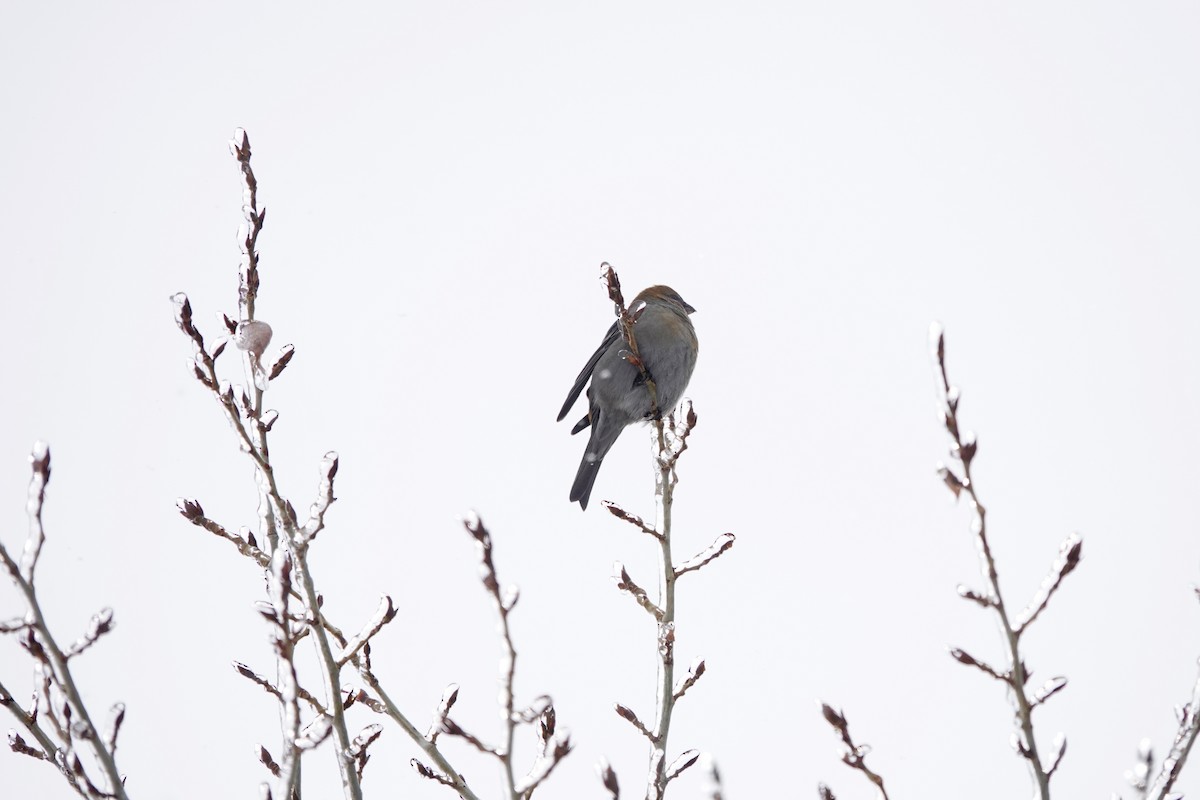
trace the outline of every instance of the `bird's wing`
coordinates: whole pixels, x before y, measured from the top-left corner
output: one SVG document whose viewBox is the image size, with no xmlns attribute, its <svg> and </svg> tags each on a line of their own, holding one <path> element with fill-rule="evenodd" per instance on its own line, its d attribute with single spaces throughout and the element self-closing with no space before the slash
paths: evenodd
<svg viewBox="0 0 1200 800">
<path fill-rule="evenodd" d="M 590 378 L 598 362 L 602 356 L 620 337 L 619 322 L 614 322 L 608 331 L 603 341 L 587 362 L 577 377 L 556 419 L 560 422 L 567 414 L 578 398 L 584 387 Z"/>
</svg>

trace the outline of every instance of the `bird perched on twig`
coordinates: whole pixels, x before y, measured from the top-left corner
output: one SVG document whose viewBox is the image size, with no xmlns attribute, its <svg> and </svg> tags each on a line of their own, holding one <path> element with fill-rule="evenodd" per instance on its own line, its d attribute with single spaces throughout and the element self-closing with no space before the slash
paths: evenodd
<svg viewBox="0 0 1200 800">
<path fill-rule="evenodd" d="M 669 286 L 658 285 L 646 289 L 634 298 L 629 310 L 635 319 L 631 331 L 645 375 L 631 360 L 631 345 L 623 338 L 620 319 L 612 324 L 603 341 L 578 375 L 558 416 L 559 422 L 567 415 L 589 379 L 588 412 L 570 431 L 575 434 L 591 425 L 592 431 L 570 493 L 570 502 L 578 501 L 585 510 L 602 461 L 625 427 L 638 420 L 645 420 L 672 410 L 680 400 L 693 372 L 698 352 L 698 339 L 688 316 L 696 310 Z M 653 405 L 646 376 L 654 383 L 656 400 Z"/>
</svg>

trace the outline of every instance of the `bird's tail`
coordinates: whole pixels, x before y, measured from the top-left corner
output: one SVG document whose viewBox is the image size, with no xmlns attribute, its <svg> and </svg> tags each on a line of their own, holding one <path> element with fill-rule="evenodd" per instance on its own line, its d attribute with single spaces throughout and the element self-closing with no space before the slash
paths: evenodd
<svg viewBox="0 0 1200 800">
<path fill-rule="evenodd" d="M 604 457 L 615 442 L 624 426 L 617 426 L 612 431 L 602 418 L 593 426 L 586 450 L 579 466 L 570 494 L 570 502 L 580 502 L 581 509 L 586 510 L 592 489 Z"/>
<path fill-rule="evenodd" d="M 602 460 L 589 461 L 585 455 L 578 469 L 570 494 L 570 502 L 579 502 L 581 509 L 586 510 L 595 480 L 598 474 Z"/>
</svg>

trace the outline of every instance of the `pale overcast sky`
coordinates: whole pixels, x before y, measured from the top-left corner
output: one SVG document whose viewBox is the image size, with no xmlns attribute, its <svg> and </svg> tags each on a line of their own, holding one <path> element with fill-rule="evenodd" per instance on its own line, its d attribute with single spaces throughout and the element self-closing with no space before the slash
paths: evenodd
<svg viewBox="0 0 1200 800">
<path fill-rule="evenodd" d="M 281 414 L 271 445 L 285 493 L 306 509 L 326 450 L 342 454 L 337 496 L 313 561 L 330 616 L 355 630 L 388 592 L 403 614 L 375 646 L 376 669 L 404 709 L 424 725 L 449 681 L 463 687 L 456 717 L 490 742 L 501 736 L 495 706 L 499 644 L 471 544 L 456 517 L 475 508 L 492 530 L 502 579 L 523 589 L 514 617 L 520 698 L 550 692 L 578 747 L 542 792 L 549 798 L 603 797 L 592 765 L 607 756 L 629 796 L 641 796 L 644 741 L 610 709 L 619 700 L 652 717 L 654 632 L 645 614 L 611 585 L 614 559 L 652 586 L 653 544 L 606 514 L 599 499 L 653 514 L 647 432 L 628 430 L 606 462 L 586 514 L 566 499 L 584 441 L 553 420 L 570 384 L 612 320 L 597 267 L 612 261 L 629 291 L 667 282 L 692 304 L 702 352 L 689 392 L 701 420 L 680 468 L 675 531 L 681 558 L 732 530 L 734 551 L 680 585 L 677 658 L 706 657 L 709 671 L 677 709 L 671 744 L 714 754 L 729 798 L 812 797 L 823 779 L 844 799 L 871 797 L 871 786 L 838 762 L 835 738 L 813 704 L 818 697 L 843 708 L 894 798 L 1029 797 L 1027 769 L 1008 746 L 1012 712 L 1000 686 L 946 656 L 955 645 L 998 664 L 1002 646 L 991 618 L 955 596 L 957 583 L 982 587 L 966 506 L 955 506 L 933 472 L 948 443 L 937 422 L 926 336 L 931 320 L 944 322 L 964 424 L 979 433 L 977 475 L 1009 604 L 1023 606 L 1072 530 L 1084 536 L 1084 562 L 1024 642 L 1035 683 L 1059 674 L 1072 681 L 1035 719 L 1044 745 L 1061 729 L 1070 746 L 1054 785 L 1061 798 L 1105 797 L 1120 790 L 1143 736 L 1164 753 L 1200 657 L 1200 538 L 1197 534 L 1200 244 L 1200 9 L 1189 3 L 366 3 L 10 3 L 0 14 L 0 269 L 0 359 L 6 374 L 0 429 L 0 537 L 21 547 L 30 445 L 48 439 L 54 458 L 40 586 L 53 628 L 69 643 L 103 605 L 115 608 L 116 631 L 77 665 L 92 707 L 129 706 L 119 758 L 131 797 L 257 797 L 256 743 L 279 749 L 275 707 L 228 665 L 235 659 L 272 671 L 259 572 L 175 512 L 177 496 L 194 496 L 226 526 L 255 525 L 254 476 L 214 402 L 190 376 L 168 296 L 186 290 L 211 340 L 219 310 L 235 314 L 241 186 L 226 144 L 237 125 L 249 130 L 266 208 L 259 315 L 298 353 L 267 399 Z M 451 797 L 407 767 L 416 748 L 389 724 L 365 773 L 367 797 Z M 4 797 L 68 797 L 67 785 L 44 764 L 0 751 Z M 496 767 L 455 741 L 447 750 L 484 797 L 500 795 Z M 338 796 L 329 745 L 304 762 L 310 797 Z M 29 666 L 14 641 L 0 641 L 0 679 L 27 697 Z M 671 797 L 705 797 L 699 769 L 673 784 Z M 14 590 L 0 586 L 0 618 L 23 612 Z M 1177 788 L 1200 793 L 1200 763 Z"/>
</svg>

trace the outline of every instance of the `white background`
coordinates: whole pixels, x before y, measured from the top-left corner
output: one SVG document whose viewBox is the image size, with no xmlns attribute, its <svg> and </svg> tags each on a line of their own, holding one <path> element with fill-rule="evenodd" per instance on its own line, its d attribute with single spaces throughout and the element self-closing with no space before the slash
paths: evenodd
<svg viewBox="0 0 1200 800">
<path fill-rule="evenodd" d="M 840 764 L 815 698 L 843 707 L 895 798 L 1028 797 L 1027 769 L 1008 747 L 1011 715 L 1002 687 L 945 655 L 952 645 L 999 664 L 1000 640 L 988 615 L 955 597 L 956 583 L 982 586 L 967 516 L 933 474 L 945 452 L 927 353 L 927 325 L 942 320 L 965 425 L 980 432 L 977 477 L 1010 605 L 1031 597 L 1069 531 L 1083 534 L 1085 561 L 1024 642 L 1035 683 L 1063 673 L 1072 684 L 1036 717 L 1042 742 L 1064 730 L 1070 747 L 1055 784 L 1059 797 L 1104 797 L 1121 790 L 1142 736 L 1164 752 L 1200 656 L 1197 419 L 1200 13 L 1187 3 L 384 3 L 339 7 L 249 3 L 10 4 L 0 15 L 0 365 L 0 535 L 10 549 L 22 546 L 29 445 L 46 438 L 54 455 L 40 587 L 53 628 L 69 643 L 102 605 L 115 608 L 117 630 L 76 666 L 88 703 L 100 713 L 118 699 L 129 705 L 119 758 L 134 798 L 257 797 L 256 742 L 279 751 L 275 711 L 267 696 L 228 667 L 233 658 L 272 671 L 258 570 L 175 512 L 176 496 L 193 496 L 229 527 L 255 524 L 253 474 L 214 402 L 191 377 L 167 296 L 186 289 L 211 341 L 218 311 L 235 312 L 240 180 L 225 143 L 239 124 L 250 132 L 265 207 L 260 315 L 298 354 L 267 400 L 282 413 L 272 443 L 284 492 L 307 509 L 325 450 L 341 452 L 337 496 L 313 563 L 331 617 L 354 630 L 387 592 L 403 610 L 374 648 L 379 675 L 421 726 L 449 681 L 463 686 L 456 719 L 497 742 L 495 624 L 459 514 L 476 508 L 494 533 L 501 578 L 523 588 L 513 619 L 521 699 L 549 691 L 578 746 L 543 793 L 548 797 L 603 797 L 592 766 L 605 755 L 634 797 L 645 773 L 643 741 L 610 710 L 616 700 L 652 717 L 654 633 L 646 615 L 611 585 L 614 558 L 652 586 L 653 544 L 594 505 L 583 514 L 565 498 L 584 443 L 552 420 L 572 380 L 612 320 L 597 265 L 614 262 L 628 290 L 668 282 L 694 305 L 702 355 L 689 391 L 701 419 L 679 471 L 677 549 L 686 556 L 726 530 L 739 536 L 733 552 L 680 586 L 678 659 L 704 654 L 710 670 L 679 708 L 670 742 L 716 756 L 729 798 L 812 797 L 823 779 L 843 798 L 869 798 L 871 787 Z M 606 462 L 593 497 L 653 513 L 646 430 L 629 430 Z M 416 749 L 390 724 L 365 773 L 368 797 L 449 797 L 407 767 Z M 69 789 L 46 764 L 0 752 L 4 797 L 69 797 Z M 458 742 L 446 750 L 484 797 L 499 797 L 499 770 Z M 338 796 L 329 746 L 305 762 L 310 797 Z M 11 640 L 0 643 L 0 678 L 26 696 L 28 659 Z M 676 797 L 706 796 L 698 768 L 672 787 Z M 3 617 L 23 612 L 9 587 L 0 589 Z M 1178 787 L 1200 792 L 1200 765 Z"/>
</svg>

